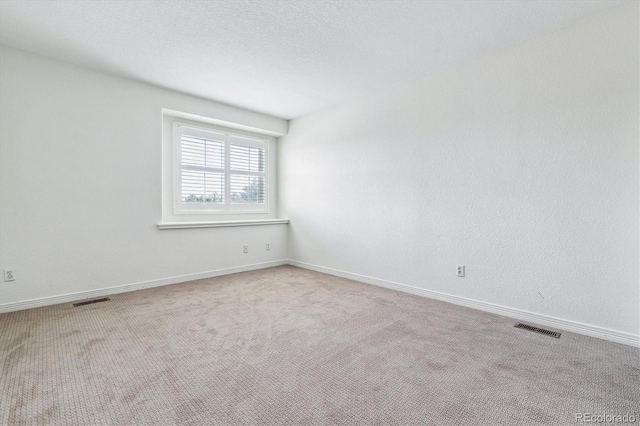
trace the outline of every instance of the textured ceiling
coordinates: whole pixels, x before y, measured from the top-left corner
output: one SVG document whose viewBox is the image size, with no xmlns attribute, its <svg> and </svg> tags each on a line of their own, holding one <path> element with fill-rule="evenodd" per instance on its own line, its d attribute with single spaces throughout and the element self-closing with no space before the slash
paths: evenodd
<svg viewBox="0 0 640 426">
<path fill-rule="evenodd" d="M 621 3 L 617 1 L 358 1 L 299 0 L 295 1 L 191 0 L 157 1 L 24 1 L 0 0 L 0 43 L 9 46 L 99 70 L 288 119 L 303 115 L 422 76 L 442 67 L 466 60 L 554 29 Z"/>
</svg>

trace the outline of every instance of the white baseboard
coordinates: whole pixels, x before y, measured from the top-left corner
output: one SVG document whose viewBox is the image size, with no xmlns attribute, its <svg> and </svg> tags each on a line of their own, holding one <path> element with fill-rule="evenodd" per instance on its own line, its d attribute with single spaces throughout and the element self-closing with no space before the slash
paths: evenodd
<svg viewBox="0 0 640 426">
<path fill-rule="evenodd" d="M 0 314 L 3 313 L 39 307 L 72 302 L 79 300 L 127 292 L 195 280 L 248 271 L 278 266 L 288 264 L 286 259 L 273 261 L 209 271 L 135 283 L 128 284 L 94 290 L 71 293 L 4 304 L 0 304 Z"/>
<path fill-rule="evenodd" d="M 550 316 L 494 304 L 403 284 L 329 268 L 289 259 L 288 264 L 294 266 L 312 270 L 390 289 L 447 302 L 516 319 L 571 332 L 640 348 L 640 336 L 632 334 Z"/>
<path fill-rule="evenodd" d="M 444 293 L 371 277 L 311 264 L 299 261 L 282 259 L 273 261 L 178 276 L 86 291 L 9 303 L 0 304 L 0 313 L 10 312 L 39 307 L 72 302 L 79 300 L 110 295 L 183 282 L 278 266 L 287 264 L 386 288 L 443 301 L 533 323 L 636 347 L 640 347 L 640 336 L 596 326 L 526 311 Z"/>
</svg>

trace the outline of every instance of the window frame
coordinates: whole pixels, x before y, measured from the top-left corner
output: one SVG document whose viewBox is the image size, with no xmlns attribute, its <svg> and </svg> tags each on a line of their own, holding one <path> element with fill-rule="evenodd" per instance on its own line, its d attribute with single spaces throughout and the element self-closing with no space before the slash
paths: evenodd
<svg viewBox="0 0 640 426">
<path fill-rule="evenodd" d="M 204 126 L 186 123 L 175 120 L 173 124 L 172 144 L 173 168 L 172 174 L 173 186 L 173 215 L 218 215 L 249 214 L 253 213 L 264 214 L 269 213 L 269 194 L 270 190 L 269 173 L 270 138 L 266 136 L 217 126 Z M 184 129 L 188 129 L 188 134 L 198 137 L 207 138 L 206 134 L 220 136 L 224 139 L 224 204 L 186 203 L 182 201 L 182 191 L 181 137 Z M 253 176 L 262 176 L 264 184 L 264 203 L 233 203 L 231 199 L 231 174 Z M 242 146 L 250 146 L 264 149 L 264 172 L 258 172 L 231 170 L 230 153 L 231 144 Z M 241 138 L 243 142 L 232 143 L 232 138 Z"/>
</svg>

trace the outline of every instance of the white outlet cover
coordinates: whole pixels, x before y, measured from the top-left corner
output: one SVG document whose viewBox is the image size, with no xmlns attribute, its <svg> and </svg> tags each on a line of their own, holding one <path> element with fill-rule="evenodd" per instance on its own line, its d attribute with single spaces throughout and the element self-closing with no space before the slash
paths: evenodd
<svg viewBox="0 0 640 426">
<path fill-rule="evenodd" d="M 3 272 L 4 281 L 7 282 L 11 281 L 15 281 L 16 278 L 15 273 L 15 269 L 4 269 Z"/>
</svg>

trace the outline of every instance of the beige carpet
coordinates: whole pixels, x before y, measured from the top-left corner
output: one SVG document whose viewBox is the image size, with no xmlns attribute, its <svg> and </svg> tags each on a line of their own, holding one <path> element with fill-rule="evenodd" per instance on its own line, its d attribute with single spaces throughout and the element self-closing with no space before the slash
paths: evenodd
<svg viewBox="0 0 640 426">
<path fill-rule="evenodd" d="M 112 301 L 79 307 L 66 304 L 0 315 L 0 423 L 9 425 L 38 424 L 85 425 L 112 424 L 258 425 L 309 424 L 576 425 L 575 413 L 611 415 L 634 414 L 640 418 L 640 350 L 567 332 L 557 339 L 514 328 L 511 319 L 288 266 L 280 267 L 111 296 Z"/>
</svg>

